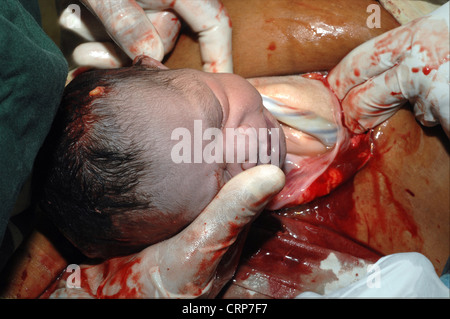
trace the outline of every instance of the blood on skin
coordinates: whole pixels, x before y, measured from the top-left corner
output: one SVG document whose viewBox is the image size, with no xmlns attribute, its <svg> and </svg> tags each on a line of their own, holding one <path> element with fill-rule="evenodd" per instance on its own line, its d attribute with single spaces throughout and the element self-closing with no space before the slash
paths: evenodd
<svg viewBox="0 0 450 319">
<path fill-rule="evenodd" d="M 267 48 L 268 51 L 275 51 L 276 49 L 276 44 L 275 42 L 271 42 Z M 272 57 L 273 53 L 268 53 L 267 56 L 268 60 Z"/>
<path fill-rule="evenodd" d="M 268 50 L 272 51 L 276 50 L 276 44 L 275 42 L 271 42 L 267 48 Z"/>
</svg>

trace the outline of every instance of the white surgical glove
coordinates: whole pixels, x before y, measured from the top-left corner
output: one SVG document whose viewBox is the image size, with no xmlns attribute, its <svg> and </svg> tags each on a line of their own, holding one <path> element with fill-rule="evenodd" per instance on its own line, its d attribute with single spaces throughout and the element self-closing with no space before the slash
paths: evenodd
<svg viewBox="0 0 450 319">
<path fill-rule="evenodd" d="M 329 84 L 341 101 L 346 124 L 349 129 L 357 133 L 361 133 L 383 122 L 395 113 L 405 102 L 410 101 L 414 108 L 414 113 L 419 122 L 427 127 L 441 124 L 446 134 L 450 137 L 449 111 L 450 107 L 449 102 L 449 2 L 429 15 L 419 18 L 379 36 L 361 45 L 348 54 L 330 73 L 328 78 Z"/>
<path fill-rule="evenodd" d="M 124 62 L 124 55 L 117 51 L 111 40 L 101 29 L 105 29 L 107 33 L 131 60 L 140 55 L 146 55 L 160 61 L 171 51 L 174 46 L 180 30 L 181 24 L 178 17 L 185 21 L 193 31 L 198 34 L 201 54 L 204 65 L 203 70 L 209 72 L 233 72 L 231 45 L 231 22 L 226 10 L 220 0 L 197 1 L 187 0 L 168 1 L 162 0 L 80 0 L 100 21 L 100 29 L 98 22 L 85 16 L 90 12 L 82 11 L 76 22 L 77 16 L 73 14 L 73 6 L 69 5 L 61 14 L 60 21 L 62 26 L 75 32 L 87 41 L 76 48 L 73 53 L 74 61 L 80 66 L 89 66 L 103 68 L 120 67 Z"/>
<path fill-rule="evenodd" d="M 260 165 L 247 170 L 237 175 L 227 182 L 213 200 L 189 226 L 173 237 L 151 246 L 136 254 L 130 256 L 114 258 L 95 265 L 81 265 L 81 281 L 79 289 L 67 288 L 64 277 L 60 278 L 56 289 L 50 297 L 55 298 L 182 298 L 207 297 L 214 297 L 231 278 L 237 265 L 228 260 L 223 260 L 225 254 L 231 252 L 231 256 L 240 257 L 231 249 L 236 249 L 235 243 L 238 237 L 264 208 L 273 196 L 283 188 L 285 181 L 285 176 L 279 168 L 273 165 Z M 222 267 L 222 272 L 218 274 L 218 266 L 223 261 L 227 267 Z"/>
</svg>

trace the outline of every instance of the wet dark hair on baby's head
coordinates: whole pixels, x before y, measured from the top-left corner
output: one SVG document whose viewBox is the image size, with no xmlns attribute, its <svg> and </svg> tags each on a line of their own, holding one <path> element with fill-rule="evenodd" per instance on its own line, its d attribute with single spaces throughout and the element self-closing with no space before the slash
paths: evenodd
<svg viewBox="0 0 450 319">
<path fill-rule="evenodd" d="M 162 240 L 168 234 L 158 233 L 158 223 L 164 223 L 164 212 L 153 204 L 156 193 L 141 185 L 142 178 L 150 176 L 156 179 L 158 174 L 150 174 L 154 169 L 152 161 L 145 153 L 148 143 L 134 130 L 130 130 L 129 122 L 134 120 L 128 116 L 128 106 L 139 99 L 139 85 L 148 92 L 154 84 L 171 89 L 170 78 L 160 74 L 166 71 L 147 68 L 142 66 L 134 67 L 111 70 L 95 70 L 84 72 L 71 81 L 66 88 L 51 132 L 43 148 L 38 162 L 43 188 L 42 210 L 63 234 L 88 257 L 106 258 L 133 253 L 155 242 Z M 146 222 L 150 224 L 145 233 L 142 232 Z M 160 103 L 157 98 L 152 102 Z"/>
</svg>

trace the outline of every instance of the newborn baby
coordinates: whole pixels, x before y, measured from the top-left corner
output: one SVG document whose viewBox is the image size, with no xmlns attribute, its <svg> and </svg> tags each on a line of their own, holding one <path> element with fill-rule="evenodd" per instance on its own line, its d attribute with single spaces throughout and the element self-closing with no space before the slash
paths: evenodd
<svg viewBox="0 0 450 319">
<path fill-rule="evenodd" d="M 44 190 L 43 208 L 63 234 L 87 256 L 105 258 L 132 253 L 174 235 L 195 219 L 214 197 L 222 186 L 235 175 L 262 162 L 259 156 L 256 162 L 249 160 L 248 147 L 243 164 L 233 159 L 208 163 L 204 161 L 174 163 L 173 150 L 180 141 L 172 139 L 172 133 L 178 128 L 185 128 L 191 132 L 195 132 L 194 121 L 201 121 L 203 132 L 211 127 L 221 129 L 226 140 L 226 130 L 231 128 L 246 135 L 253 128 L 265 134 L 264 138 L 258 136 L 259 140 L 271 141 L 264 151 L 270 156 L 277 143 L 276 165 L 283 166 L 286 156 L 286 140 L 279 123 L 263 106 L 260 93 L 246 80 L 233 74 L 212 74 L 189 69 L 169 70 L 150 58 L 140 57 L 131 68 L 88 71 L 76 77 L 66 88 L 51 136 L 50 155 Z M 227 147 L 237 147 L 225 141 L 221 144 L 227 154 Z M 280 132 L 274 141 L 269 132 Z M 202 149 L 210 142 L 203 141 Z"/>
</svg>

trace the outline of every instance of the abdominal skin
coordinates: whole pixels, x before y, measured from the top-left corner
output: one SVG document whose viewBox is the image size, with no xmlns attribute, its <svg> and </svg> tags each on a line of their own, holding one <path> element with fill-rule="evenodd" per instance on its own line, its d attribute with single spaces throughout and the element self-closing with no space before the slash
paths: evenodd
<svg viewBox="0 0 450 319">
<path fill-rule="evenodd" d="M 323 0 L 264 0 L 250 0 L 246 1 L 236 0 L 222 0 L 231 18 L 233 27 L 233 53 L 234 73 L 246 77 L 296 74 L 317 71 L 328 71 L 332 68 L 349 52 L 358 45 L 399 25 L 397 21 L 385 10 L 381 6 L 381 28 L 368 28 L 367 23 L 368 16 L 367 7 L 371 4 L 378 4 L 378 2 L 369 0 L 337 0 L 333 1 Z M 187 67 L 202 70 L 199 45 L 195 36 L 185 30 L 179 39 L 174 50 L 163 63 L 170 68 L 182 68 Z"/>
</svg>

